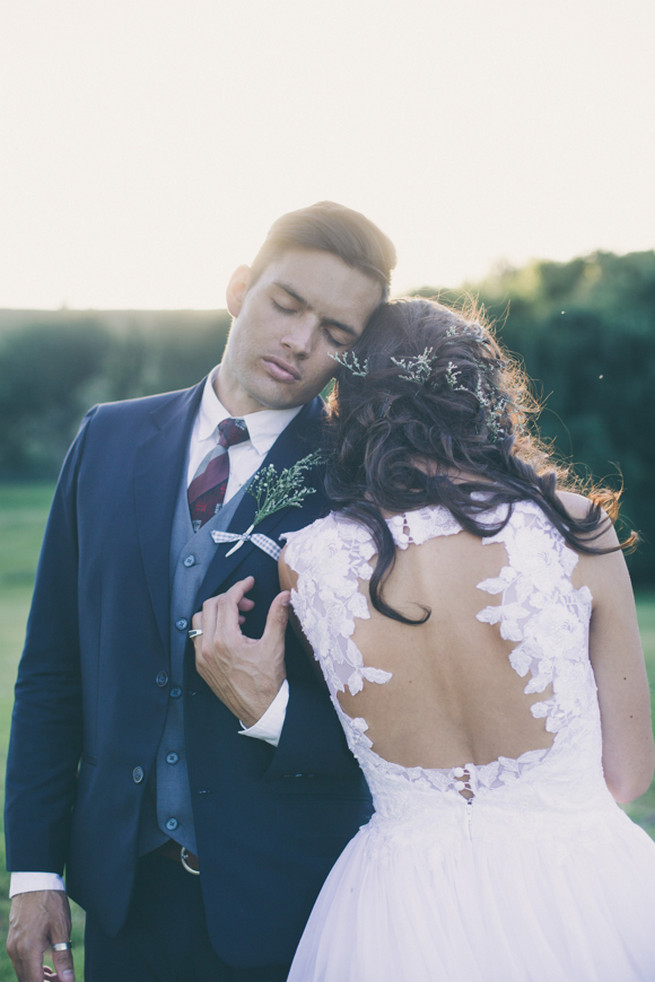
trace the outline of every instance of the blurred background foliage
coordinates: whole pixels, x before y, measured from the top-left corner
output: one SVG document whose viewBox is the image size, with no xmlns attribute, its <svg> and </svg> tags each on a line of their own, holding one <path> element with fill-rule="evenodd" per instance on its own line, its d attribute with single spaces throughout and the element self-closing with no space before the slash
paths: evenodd
<svg viewBox="0 0 655 982">
<path fill-rule="evenodd" d="M 129 398 L 185 387 L 199 381 L 220 359 L 231 319 L 226 311 L 86 312 L 61 310 L 56 312 L 0 311 L 0 414 L 5 423 L 0 429 L 0 473 L 5 481 L 43 480 L 55 477 L 84 413 L 95 403 Z"/>
<path fill-rule="evenodd" d="M 626 254 L 597 253 L 564 263 L 538 261 L 522 268 L 500 267 L 483 281 L 450 291 L 429 284 L 414 293 L 459 302 L 467 294 L 484 306 L 504 344 L 522 359 L 544 408 L 539 423 L 543 437 L 552 443 L 560 459 L 572 462 L 580 474 L 617 488 L 625 481 L 624 521 L 642 533 L 642 546 L 629 560 L 633 577 L 639 585 L 655 585 L 652 545 L 655 540 L 652 500 L 655 464 L 655 251 Z M 226 311 L 58 311 L 54 312 L 0 311 L 0 412 L 5 423 L 0 429 L 0 473 L 6 481 L 42 480 L 55 476 L 83 413 L 95 402 L 127 398 L 183 387 L 198 381 L 220 358 L 231 319 Z"/>
</svg>

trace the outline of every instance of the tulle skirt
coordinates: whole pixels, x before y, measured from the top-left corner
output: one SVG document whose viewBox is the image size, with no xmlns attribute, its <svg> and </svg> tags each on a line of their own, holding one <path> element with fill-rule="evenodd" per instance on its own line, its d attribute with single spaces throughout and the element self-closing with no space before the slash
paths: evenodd
<svg viewBox="0 0 655 982">
<path fill-rule="evenodd" d="M 589 824 L 584 836 L 572 828 L 525 838 L 499 830 L 480 839 L 463 834 L 441 842 L 437 825 L 431 840 L 375 818 L 350 841 L 325 883 L 303 935 L 289 977 L 289 982 L 626 982 L 655 980 L 655 843 L 615 806 Z"/>
</svg>

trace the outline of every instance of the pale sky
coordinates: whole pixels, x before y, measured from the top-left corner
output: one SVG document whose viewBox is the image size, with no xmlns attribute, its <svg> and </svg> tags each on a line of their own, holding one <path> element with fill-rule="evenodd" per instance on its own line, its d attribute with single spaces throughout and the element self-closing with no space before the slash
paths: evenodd
<svg viewBox="0 0 655 982">
<path fill-rule="evenodd" d="M 222 308 L 227 280 L 235 266 L 251 260 L 273 219 L 285 212 L 329 197 L 364 212 L 392 236 L 400 257 L 392 288 L 396 295 L 419 285 L 454 286 L 479 278 L 501 261 L 521 265 L 536 257 L 563 261 L 598 249 L 622 252 L 655 248 L 655 70 L 655 2 L 649 0 L 331 0 L 3 0 L 0 9 L 0 307 Z"/>
</svg>

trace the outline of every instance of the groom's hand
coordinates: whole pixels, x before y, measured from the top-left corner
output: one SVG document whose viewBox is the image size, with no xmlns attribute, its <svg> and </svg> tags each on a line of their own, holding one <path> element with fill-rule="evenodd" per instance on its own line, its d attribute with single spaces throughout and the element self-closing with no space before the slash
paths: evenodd
<svg viewBox="0 0 655 982">
<path fill-rule="evenodd" d="M 19 982 L 41 982 L 45 979 L 55 979 L 59 982 L 74 982 L 73 960 L 71 950 L 51 952 L 56 975 L 43 965 L 44 954 L 54 943 L 69 941 L 71 929 L 71 919 L 69 903 L 64 891 L 44 890 L 18 894 L 12 900 L 7 941 L 7 950 L 13 964 Z"/>
<path fill-rule="evenodd" d="M 263 715 L 275 698 L 286 677 L 284 657 L 284 642 L 288 616 L 289 592 L 285 591 L 276 596 L 269 610 L 263 635 L 258 641 L 244 636 L 240 629 L 241 613 L 255 606 L 245 595 L 254 586 L 254 577 L 248 577 L 236 583 L 225 593 L 209 599 L 203 604 L 202 611 L 193 616 L 193 628 L 202 630 L 202 634 L 194 639 L 195 654 L 197 671 L 215 694 L 247 728 L 255 724 Z"/>
</svg>

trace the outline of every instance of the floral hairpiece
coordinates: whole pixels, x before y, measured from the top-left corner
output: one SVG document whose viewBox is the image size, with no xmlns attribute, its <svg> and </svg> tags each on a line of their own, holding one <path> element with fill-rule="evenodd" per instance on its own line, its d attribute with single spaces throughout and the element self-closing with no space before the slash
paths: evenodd
<svg viewBox="0 0 655 982">
<path fill-rule="evenodd" d="M 484 365 L 478 370 L 476 383 L 474 389 L 460 382 L 461 372 L 452 361 L 448 361 L 445 373 L 446 383 L 451 391 L 466 392 L 475 397 L 485 413 L 488 430 L 494 439 L 500 439 L 504 434 L 504 421 L 509 403 L 508 398 L 503 395 L 494 399 L 483 381 L 484 374 L 490 370 L 490 366 Z M 421 354 L 404 358 L 390 357 L 390 361 L 405 374 L 398 374 L 398 378 L 422 386 L 429 382 L 440 356 L 432 347 L 426 347 Z M 370 369 L 369 359 L 365 359 L 362 365 L 354 351 L 330 355 L 337 363 L 348 370 L 353 376 L 366 377 Z M 481 327 L 477 324 L 469 326 L 469 335 L 475 342 L 484 343 L 487 339 Z M 444 334 L 448 339 L 460 336 L 462 332 L 454 326 L 450 326 Z M 391 399 L 388 391 L 380 415 L 384 415 Z"/>
<path fill-rule="evenodd" d="M 475 388 L 471 388 L 459 383 L 461 372 L 452 361 L 449 361 L 446 370 L 446 380 L 451 391 L 467 392 L 475 397 L 480 405 L 486 412 L 486 423 L 491 434 L 497 439 L 504 434 L 503 420 L 508 406 L 508 398 L 503 395 L 496 399 L 492 399 L 489 392 L 484 389 L 482 379 L 482 373 L 478 372 Z"/>
<path fill-rule="evenodd" d="M 438 357 L 432 347 L 426 347 L 420 355 L 400 359 L 393 356 L 389 357 L 392 363 L 403 370 L 407 374 L 399 374 L 398 378 L 421 385 L 428 381 Z M 370 369 L 369 358 L 365 359 L 363 365 L 359 360 L 356 354 L 350 350 L 344 353 L 330 353 L 330 357 L 340 365 L 348 370 L 353 376 L 366 377 Z"/>
<path fill-rule="evenodd" d="M 486 342 L 488 338 L 481 326 L 478 322 L 467 324 L 466 333 L 470 339 L 476 342 L 482 343 Z M 450 338 L 461 337 L 465 332 L 459 327 L 455 325 L 450 325 L 444 333 L 444 338 Z"/>
<path fill-rule="evenodd" d="M 391 362 L 408 373 L 398 377 L 404 380 L 414 382 L 419 385 L 426 383 L 430 377 L 437 358 L 432 347 L 426 347 L 423 352 L 419 355 L 403 359 L 399 359 L 391 356 Z"/>
<path fill-rule="evenodd" d="M 369 370 L 369 362 L 367 358 L 362 366 L 359 361 L 356 354 L 353 351 L 349 350 L 343 353 L 338 353 L 328 352 L 329 357 L 356 376 L 365 378 Z"/>
</svg>

